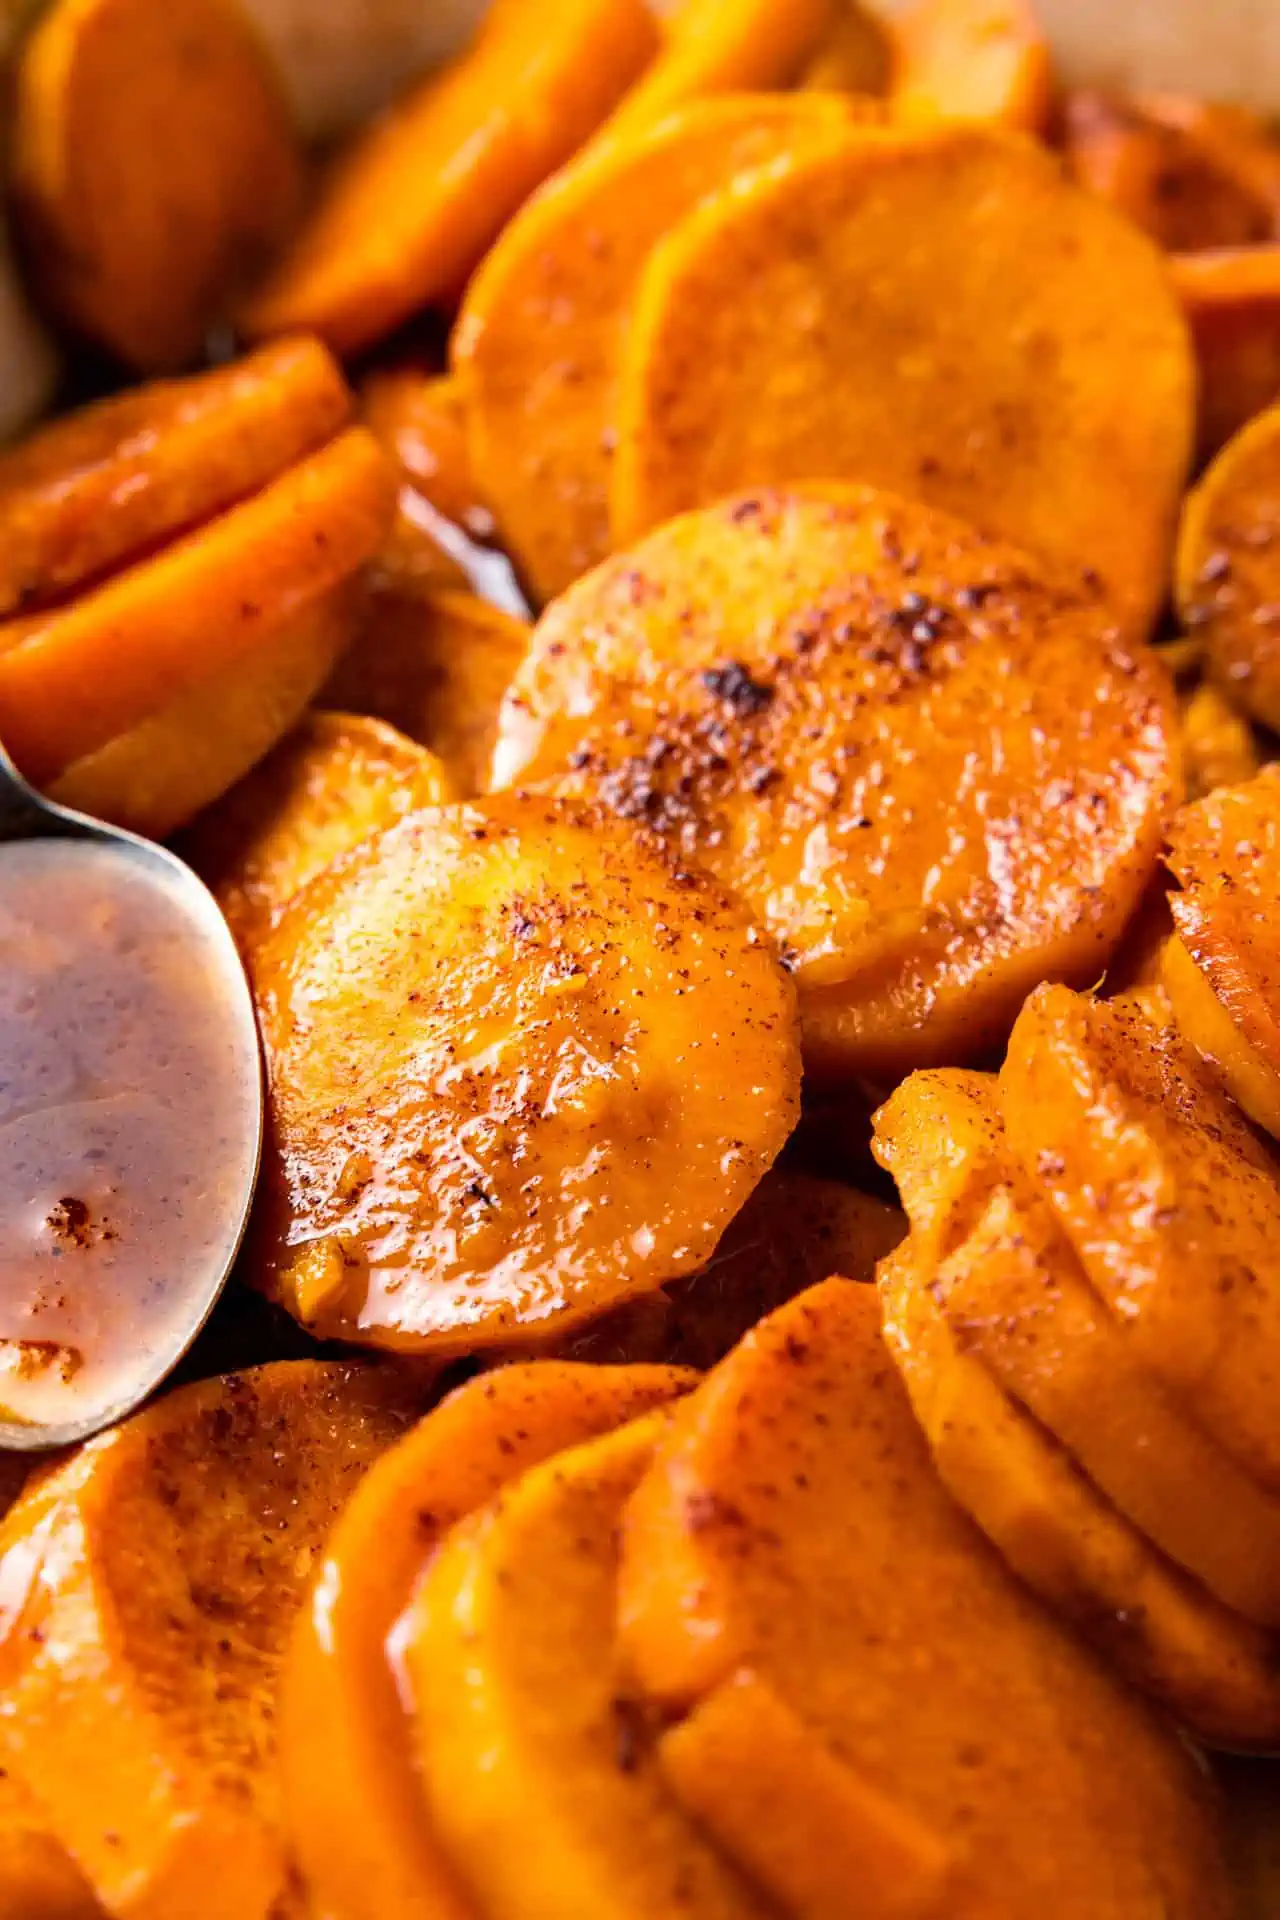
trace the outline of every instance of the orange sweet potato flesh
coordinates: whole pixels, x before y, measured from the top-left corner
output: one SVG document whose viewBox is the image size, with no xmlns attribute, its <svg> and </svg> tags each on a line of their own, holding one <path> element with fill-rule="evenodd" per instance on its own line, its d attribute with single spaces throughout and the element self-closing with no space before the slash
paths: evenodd
<svg viewBox="0 0 1280 1920">
<path fill-rule="evenodd" d="M 975 121 L 1029 133 L 1043 132 L 1052 105 L 1053 79 L 1049 47 L 1027 0 L 914 0 L 891 21 L 892 73 L 889 102 L 902 121 Z"/>
<path fill-rule="evenodd" d="M 268 1920 L 288 1882 L 275 1768 L 274 1712 L 277 1675 L 312 1563 L 339 1508 L 370 1463 L 410 1423 L 421 1396 L 396 1369 L 361 1368 L 348 1363 L 284 1362 L 178 1390 L 83 1449 L 25 1495 L 0 1529 L 5 1604 L 0 1624 L 0 1690 L 6 1710 L 0 1739 L 107 1911 L 126 1920 Z"/>
<path fill-rule="evenodd" d="M 822 1079 L 896 1079 L 913 1066 L 970 1057 L 1002 1039 L 1026 991 L 1046 974 L 1095 981 L 1155 868 L 1174 770 L 1169 686 L 1155 665 L 1116 644 L 1105 610 L 1042 576 L 1032 562 L 929 508 L 861 488 L 828 486 L 757 493 L 679 519 L 597 570 L 545 613 L 503 705 L 493 784 L 549 780 L 647 823 L 741 894 L 787 951 L 801 990 L 808 1066 Z M 1059 889 L 1066 872 L 1090 890 Z"/>
<path fill-rule="evenodd" d="M 841 0 L 836 16 L 803 70 L 800 83 L 805 89 L 850 93 L 880 98 L 888 89 L 891 60 L 890 44 L 883 22 L 859 0 Z"/>
<path fill-rule="evenodd" d="M 909 1242 L 882 1263 L 880 1278 L 885 1334 L 943 1483 L 1030 1588 L 1090 1640 L 1131 1683 L 1163 1703 L 1206 1741 L 1236 1747 L 1273 1748 L 1280 1737 L 1280 1686 L 1276 1678 L 1277 1638 L 1232 1613 L 1157 1552 L 1090 1484 L 1055 1441 L 1009 1398 L 977 1359 L 960 1351 L 930 1293 L 934 1269 Z"/>
<path fill-rule="evenodd" d="M 289 1836 L 313 1899 L 334 1920 L 417 1920 L 428 1909 L 436 1920 L 471 1920 L 470 1909 L 436 1840 L 413 1760 L 406 1717 L 386 1650 L 387 1637 L 410 1601 L 425 1562 L 446 1531 L 535 1464 L 617 1427 L 690 1388 L 695 1376 L 662 1367 L 591 1367 L 549 1361 L 503 1368 L 459 1387 L 371 1469 L 349 1502 L 330 1537 L 293 1637 L 281 1695 L 281 1762 Z"/>
<path fill-rule="evenodd" d="M 1017 1585 L 943 1490 L 881 1339 L 874 1291 L 833 1279 L 765 1320 L 685 1404 L 626 1509 L 619 1576 L 620 1650 L 643 1690 L 672 1709 L 696 1705 L 742 1668 L 750 1668 L 863 1783 L 961 1858 L 949 1914 L 1127 1916 L 1149 1904 L 1186 1916 L 1226 1910 L 1220 1870 L 1191 1763 L 1138 1702 Z"/>
<path fill-rule="evenodd" d="M 1171 934 L 1161 954 L 1158 978 L 1168 997 L 1179 1030 L 1210 1067 L 1234 1101 L 1256 1125 L 1280 1140 L 1280 1074 L 1245 1036 L 1180 937 Z"/>
<path fill-rule="evenodd" d="M 1219 789 L 1245 782 L 1258 772 L 1262 761 L 1259 741 L 1249 721 L 1214 682 L 1204 681 L 1180 695 L 1181 735 L 1184 788 L 1187 801 L 1194 802 Z"/>
<path fill-rule="evenodd" d="M 1236 704 L 1269 727 L 1280 727 L 1280 403 L 1258 415 L 1224 447 L 1186 500 L 1178 541 L 1175 584 L 1178 610 L 1185 625 L 1204 641 L 1206 669 Z"/>
<path fill-rule="evenodd" d="M 1221 249 L 1173 257 L 1170 269 L 1190 327 L 1200 376 L 1198 455 L 1203 462 L 1215 455 L 1249 420 L 1272 404 L 1280 390 L 1280 246 L 1254 246 Z"/>
<path fill-rule="evenodd" d="M 497 519 L 503 541 L 534 599 L 544 604 L 610 552 L 608 488 L 617 423 L 616 392 L 619 356 L 640 278 L 655 243 L 706 196 L 747 169 L 765 164 L 850 123 L 856 108 L 835 99 L 747 94 L 690 103 L 633 138 L 609 141 L 545 188 L 504 232 L 467 292 L 450 348 L 466 410 L 471 469 Z"/>
<path fill-rule="evenodd" d="M 361 384 L 359 392 L 361 418 L 399 468 L 404 482 L 424 497 L 435 510 L 475 538 L 484 539 L 493 533 L 493 516 L 480 497 L 473 478 L 468 448 L 465 403 L 459 382 L 450 375 L 430 375 L 411 365 L 373 371 Z"/>
<path fill-rule="evenodd" d="M 976 125 L 875 132 L 864 126 L 814 145 L 707 200 L 654 249 L 640 286 L 620 373 L 610 503 L 614 544 L 623 546 L 675 513 L 748 487 L 825 477 L 864 481 L 915 496 L 1066 568 L 1095 570 L 1129 631 L 1145 634 L 1166 593 L 1169 556 L 1193 432 L 1194 372 L 1187 329 L 1163 260 L 1150 241 L 1066 179 L 1056 159 L 1023 138 Z M 725 299 L 726 286 L 751 287 L 750 300 Z M 903 233 L 928 237 L 906 248 Z"/>
<path fill-rule="evenodd" d="M 146 372 L 178 369 L 198 357 L 207 329 L 278 244 L 297 209 L 302 187 L 301 157 L 285 99 L 250 23 L 231 0 L 67 0 L 47 10 L 21 52 L 16 69 L 13 129 L 13 193 L 41 292 L 61 318 L 133 369 Z"/>
<path fill-rule="evenodd" d="M 442 804 L 454 797 L 443 768 L 428 753 L 380 721 L 344 712 L 313 712 L 186 834 L 180 849 L 214 893 L 240 946 L 247 952 L 259 944 L 287 903 L 329 864 L 416 809 Z"/>
<path fill-rule="evenodd" d="M 680 0 L 666 24 L 663 49 L 606 124 L 606 139 L 631 139 L 689 102 L 713 95 L 744 93 L 789 85 L 801 75 L 805 64 L 837 17 L 837 0 Z"/>
<path fill-rule="evenodd" d="M 1174 1026 L 1164 997 L 1152 992 L 1103 1003 L 1048 985 L 1032 995 L 1014 1027 L 1001 1079 L 1001 1105 L 1009 1138 L 1025 1168 L 1048 1199 L 1096 1294 L 1124 1326 L 1131 1352 L 1212 1440 L 1266 1487 L 1280 1490 L 1280 1431 L 1275 1414 L 1280 1347 L 1280 1291 L 1268 1250 L 1280 1228 L 1280 1155 L 1258 1136 Z"/>
<path fill-rule="evenodd" d="M 332 867 L 294 899 L 254 957 L 253 975 L 271 1070 L 272 1141 L 262 1181 L 256 1277 L 265 1290 L 323 1336 L 441 1353 L 527 1344 L 701 1266 L 791 1131 L 798 1104 L 799 1058 L 794 989 L 762 933 L 708 877 L 667 862 L 658 846 L 629 827 L 541 796 L 514 795 L 414 816 Z"/>
<path fill-rule="evenodd" d="M 50 1834 L 42 1814 L 16 1775 L 9 1771 L 0 1773 L 0 1920 L 104 1920 L 103 1912 L 77 1868 Z"/>
<path fill-rule="evenodd" d="M 317 342 L 303 340 L 278 342 L 231 365 L 177 381 L 151 383 L 65 416 L 0 454 L 0 616 L 51 604 L 262 488 L 295 461 L 318 448 L 344 425 L 351 399 L 337 365 Z"/>
<path fill-rule="evenodd" d="M 0 737 L 21 769 L 38 784 L 49 780 L 222 669 L 245 661 L 284 627 L 370 560 L 390 524 L 394 496 L 388 468 L 374 440 L 362 429 L 350 429 L 282 474 L 261 492 L 61 608 L 0 624 Z"/>
<path fill-rule="evenodd" d="M 525 198 L 584 143 L 657 49 L 657 30 L 642 0 L 555 0 L 531 9 L 525 0 L 495 0 L 471 46 L 450 68 L 419 83 L 386 117 L 367 128 L 335 166 L 298 235 L 244 309 L 241 320 L 250 336 L 310 329 L 346 356 L 372 344 L 423 307 L 454 295 Z"/>
<path fill-rule="evenodd" d="M 467 591 L 420 582 L 375 581 L 365 616 L 352 646 L 338 663 L 323 696 L 329 704 L 378 717 L 428 748 L 447 768 L 457 794 L 466 798 L 487 790 L 502 698 L 528 648 L 530 630 L 527 624 Z"/>
</svg>

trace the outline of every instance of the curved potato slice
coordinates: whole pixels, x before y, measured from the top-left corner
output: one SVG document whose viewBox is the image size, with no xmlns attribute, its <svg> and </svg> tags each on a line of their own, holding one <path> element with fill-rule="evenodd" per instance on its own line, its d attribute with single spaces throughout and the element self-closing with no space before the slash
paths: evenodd
<svg viewBox="0 0 1280 1920">
<path fill-rule="evenodd" d="M 664 24 L 663 48 L 605 125 L 605 139 L 631 139 L 690 102 L 714 95 L 744 93 L 792 84 L 801 74 L 806 61 L 833 23 L 839 0 L 678 0 Z"/>
<path fill-rule="evenodd" d="M 764 1920 L 772 1910 L 696 1831 L 661 1781 L 643 1705 L 632 1697 L 615 1645 L 615 1574 L 621 1513 L 663 1430 L 663 1416 L 655 1415 L 531 1469 L 495 1504 L 453 1530 L 436 1554 L 410 1611 L 403 1658 L 413 1703 L 417 1753 L 440 1840 L 476 1910 L 495 1920 L 672 1920 L 686 1912 L 704 1920 Z"/>
<path fill-rule="evenodd" d="M 1248 720 L 1212 681 L 1203 681 L 1189 692 L 1180 695 L 1181 742 L 1186 798 L 1193 803 L 1220 788 L 1245 782 L 1258 772 L 1262 761 L 1258 740 Z"/>
<path fill-rule="evenodd" d="M 399 467 L 405 482 L 426 499 L 435 510 L 476 539 L 487 539 L 494 531 L 493 515 L 481 499 L 473 480 L 467 441 L 466 406 L 460 383 L 451 375 L 430 375 L 410 365 L 374 371 L 362 382 L 359 390 L 361 418 Z"/>
<path fill-rule="evenodd" d="M 896 1079 L 913 1066 L 970 1057 L 1001 1041 L 1026 991 L 1045 975 L 1096 980 L 1155 868 L 1173 772 L 1171 691 L 1156 665 L 1116 644 L 1100 606 L 1049 583 L 1025 557 L 920 504 L 836 483 L 751 495 L 682 518 L 598 569 L 546 612 L 503 705 L 493 784 L 548 780 L 652 826 L 743 896 L 786 950 L 802 991 L 807 1065 L 819 1077 Z"/>
<path fill-rule="evenodd" d="M 242 324 L 251 336 L 311 330 L 347 357 L 373 344 L 423 307 L 457 292 L 523 199 L 583 144 L 657 49 L 657 31 L 643 0 L 547 0 L 532 9 L 526 0 L 495 0 L 468 50 L 440 74 L 430 76 L 404 96 L 392 112 L 364 130 L 338 162 L 299 233 L 241 313 Z"/>
<path fill-rule="evenodd" d="M 999 1084 L 1008 1139 L 1026 1171 L 1052 1206 L 1095 1292 L 1123 1325 L 1134 1356 L 1222 1449 L 1271 1489 L 1280 1491 L 1280 1283 L 1272 1251 L 1280 1238 L 1280 1155 L 1259 1137 L 1173 1026 L 1167 1002 L 1158 992 L 1103 1002 L 1048 985 L 1032 994 L 1014 1027 Z"/>
<path fill-rule="evenodd" d="M 280 1363 L 175 1391 L 84 1448 L 29 1489 L 0 1528 L 0 1743 L 35 1793 L 51 1824 L 109 1912 L 128 1920 L 267 1920 L 287 1884 L 273 1757 L 276 1677 L 311 1567 L 337 1511 L 374 1457 L 404 1430 L 421 1401 L 421 1388 L 396 1369 L 296 1361 Z"/>
<path fill-rule="evenodd" d="M 104 1920 L 103 1912 L 86 1881 L 50 1832 L 45 1819 L 16 1775 L 8 1769 L 0 1771 L 0 1920 Z"/>
<path fill-rule="evenodd" d="M 626 1510 L 619 1578 L 620 1652 L 646 1693 L 670 1707 L 695 1705 L 743 1668 L 753 1671 L 870 1790 L 933 1836 L 955 1861 L 946 1914 L 1024 1920 L 1027 1913 L 1125 1920 L 1145 1907 L 1187 1917 L 1226 1911 L 1225 1890 L 1193 1763 L 1134 1697 L 1022 1591 L 939 1485 L 925 1444 L 881 1340 L 874 1292 L 834 1279 L 787 1305 L 756 1329 L 683 1407 Z"/>
<path fill-rule="evenodd" d="M 284 99 L 254 31 L 233 0 L 59 0 L 36 26 L 17 57 L 12 136 L 13 190 L 33 266 L 46 300 L 65 321 L 138 371 L 165 371 L 195 360 L 209 328 L 282 238 L 302 196 L 302 159 Z"/>
<path fill-rule="evenodd" d="M 339 712 L 314 712 L 191 829 L 181 851 L 212 890 L 243 950 L 257 946 L 288 901 L 333 861 L 412 812 L 454 798 L 444 768 L 424 750 L 377 720 Z"/>
<path fill-rule="evenodd" d="M 536 1340 L 700 1266 L 783 1144 L 797 1116 L 799 1070 L 794 991 L 760 931 L 706 876 L 669 865 L 651 840 L 572 805 L 522 794 L 414 816 L 335 866 L 295 898 L 252 958 L 271 1074 L 273 1138 L 260 1197 L 259 1284 L 323 1336 L 452 1353 Z"/>
<path fill-rule="evenodd" d="M 943 1485 L 981 1528 L 1022 1580 L 1096 1645 L 1129 1681 L 1162 1702 L 1209 1743 L 1272 1750 L 1280 1739 L 1280 1641 L 1231 1612 L 1162 1556 L 1100 1496 L 1046 1432 L 1012 1402 L 978 1360 L 960 1353 L 928 1288 L 932 1267 L 919 1264 L 910 1242 L 882 1264 L 880 1278 L 886 1344 L 895 1358 Z"/>
<path fill-rule="evenodd" d="M 980 122 L 1034 134 L 1044 131 L 1053 102 L 1053 75 L 1049 48 L 1028 0 L 912 0 L 890 22 L 893 65 L 890 99 L 895 116 L 907 122 L 954 121 Z"/>
<path fill-rule="evenodd" d="M 696 1376 L 661 1367 L 590 1367 L 547 1361 L 502 1368 L 459 1387 L 371 1469 L 352 1496 L 330 1537 L 292 1641 L 281 1696 L 281 1760 L 285 1810 L 293 1846 L 313 1897 L 331 1920 L 419 1920 L 427 1908 L 435 1920 L 471 1920 L 470 1911 L 437 1840 L 412 1756 L 410 1730 L 386 1645 L 433 1550 L 451 1528 L 536 1464 L 636 1418 L 693 1386 Z"/>
<path fill-rule="evenodd" d="M 1223 448 L 1186 500 L 1178 542 L 1175 585 L 1179 614 L 1186 625 L 1204 640 L 1207 669 L 1235 702 L 1270 728 L 1280 728 L 1280 407 L 1278 403 L 1257 416 Z"/>
<path fill-rule="evenodd" d="M 653 253 L 642 280 L 619 376 L 617 438 L 610 493 L 613 542 L 622 547 L 674 514 L 745 488 L 828 476 L 868 482 L 922 498 L 1065 568 L 1095 570 L 1130 633 L 1145 635 L 1165 595 L 1168 560 L 1193 434 L 1194 371 L 1187 329 L 1161 257 L 1150 242 L 1065 178 L 1056 160 L 1023 138 L 974 125 L 875 133 L 863 128 L 810 147 L 705 201 Z M 725 299 L 726 286 L 751 287 L 751 299 Z M 904 231 L 928 238 L 904 248 Z"/>
<path fill-rule="evenodd" d="M 495 513 L 503 538 L 535 600 L 545 603 L 610 552 L 608 486 L 616 424 L 615 391 L 619 355 L 641 273 L 656 242 L 707 195 L 743 171 L 791 152 L 808 140 L 850 123 L 854 108 L 835 100 L 750 95 L 695 102 L 634 139 L 612 140 L 547 186 L 506 229 L 468 289 L 451 347 L 467 413 L 469 451 L 477 482 Z"/>
<path fill-rule="evenodd" d="M 319 343 L 304 340 L 279 342 L 239 362 L 179 381 L 157 382 L 117 395 L 46 425 L 0 457 L 0 616 L 55 603 L 83 585 L 249 496 L 332 436 L 344 424 L 352 404 L 340 370 Z"/>
<path fill-rule="evenodd" d="M 1198 455 L 1201 462 L 1209 460 L 1253 417 L 1271 405 L 1280 389 L 1280 245 L 1260 245 L 1176 256 L 1169 265 L 1189 325 L 1199 371 Z"/>
<path fill-rule="evenodd" d="M 1171 934 L 1160 955 L 1159 982 L 1166 992 L 1179 1030 L 1219 1078 L 1229 1095 L 1258 1127 L 1280 1140 L 1280 1074 L 1244 1035 L 1180 937 Z"/>
</svg>

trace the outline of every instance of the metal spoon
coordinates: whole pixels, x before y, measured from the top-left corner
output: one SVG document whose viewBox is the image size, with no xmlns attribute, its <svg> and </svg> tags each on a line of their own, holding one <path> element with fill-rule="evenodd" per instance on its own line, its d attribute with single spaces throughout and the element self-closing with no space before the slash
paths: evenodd
<svg viewBox="0 0 1280 1920">
<path fill-rule="evenodd" d="M 261 1053 L 251 996 L 233 940 L 213 897 L 186 864 L 160 846 L 41 798 L 0 750 L 0 1449 L 37 1450 L 78 1441 L 118 1420 L 144 1400 L 182 1358 L 209 1316 L 233 1265 L 249 1215 L 262 1147 L 263 1107 Z"/>
</svg>

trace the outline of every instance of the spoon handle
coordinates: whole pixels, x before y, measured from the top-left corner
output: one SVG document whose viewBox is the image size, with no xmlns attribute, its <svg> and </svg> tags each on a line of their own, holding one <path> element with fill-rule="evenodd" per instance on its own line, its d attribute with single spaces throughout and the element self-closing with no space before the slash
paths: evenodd
<svg viewBox="0 0 1280 1920">
<path fill-rule="evenodd" d="M 60 809 L 42 799 L 17 771 L 4 748 L 0 745 L 0 843 L 34 837 L 75 837 L 86 833 L 85 825 L 76 823 Z"/>
</svg>

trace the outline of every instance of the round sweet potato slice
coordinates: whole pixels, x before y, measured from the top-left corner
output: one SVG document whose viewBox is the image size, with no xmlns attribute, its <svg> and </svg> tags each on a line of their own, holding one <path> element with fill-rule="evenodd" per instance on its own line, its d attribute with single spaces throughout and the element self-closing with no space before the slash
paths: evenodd
<svg viewBox="0 0 1280 1920">
<path fill-rule="evenodd" d="M 1053 101 L 1053 75 L 1049 48 L 1029 0 L 914 0 L 894 16 L 891 27 L 892 69 L 890 100 L 895 115 L 905 121 L 974 121 L 1034 134 L 1044 131 Z"/>
<path fill-rule="evenodd" d="M 290 904 L 252 960 L 271 1073 L 272 1136 L 261 1193 L 257 1277 L 266 1291 L 317 1332 L 376 1345 L 455 1352 L 538 1340 L 700 1266 L 791 1132 L 798 1105 L 799 1058 L 794 990 L 760 930 L 704 875 L 669 864 L 651 839 L 572 804 L 519 795 L 414 816 L 331 868 Z"/>
<path fill-rule="evenodd" d="M 624 1424 L 690 1388 L 696 1376 L 661 1367 L 592 1367 L 547 1361 L 503 1368 L 462 1385 L 369 1471 L 334 1528 L 294 1635 L 281 1697 L 281 1757 L 285 1810 L 293 1846 L 312 1896 L 334 1920 L 417 1920 L 428 1909 L 436 1920 L 472 1920 L 471 1912 L 436 1839 L 413 1758 L 410 1731 L 386 1643 L 435 1547 L 457 1523 L 534 1465 Z"/>
<path fill-rule="evenodd" d="M 453 376 L 429 374 L 410 364 L 374 371 L 361 384 L 359 392 L 361 418 L 400 469 L 403 480 L 444 517 L 476 539 L 487 539 L 494 531 L 493 515 L 480 496 L 474 481 L 467 441 L 466 407 L 460 384 Z"/>
<path fill-rule="evenodd" d="M 1174 282 L 1190 327 L 1199 373 L 1198 457 L 1202 462 L 1210 459 L 1250 420 L 1272 404 L 1280 390 L 1280 245 L 1217 249 L 1174 257 L 1170 264 Z"/>
<path fill-rule="evenodd" d="M 787 86 L 799 78 L 806 62 L 834 22 L 840 0 L 680 0 L 665 24 L 663 48 L 611 117 L 604 132 L 607 139 L 631 139 L 689 102 L 713 96 Z"/>
<path fill-rule="evenodd" d="M 302 189 L 301 155 L 288 108 L 252 26 L 233 0 L 60 0 L 35 27 L 17 61 L 12 139 L 13 190 L 32 265 L 45 298 L 66 322 L 139 372 L 178 369 L 198 357 L 208 328 L 261 267 L 295 215 Z"/>
<path fill-rule="evenodd" d="M 90 1444 L 30 1489 L 0 1527 L 4 1604 L 0 1622 L 0 1740 L 107 1911 L 133 1919 L 267 1920 L 286 1891 L 287 1865 L 277 1800 L 273 1726 L 277 1675 L 313 1562 L 340 1507 L 371 1461 L 404 1430 L 421 1404 L 422 1387 L 396 1368 L 285 1361 L 177 1391 Z"/>
<path fill-rule="evenodd" d="M 1280 1228 L 1280 1154 L 1255 1132 L 1175 1026 L 1159 990 L 1104 1002 L 1048 985 L 1033 993 L 1014 1027 L 1000 1080 L 1002 1112 L 1010 1142 L 1030 1177 L 1048 1199 L 1096 1294 L 1123 1324 L 1133 1356 L 1163 1382 L 1173 1400 L 1231 1457 L 1273 1491 L 1280 1488 L 1280 1285 L 1272 1253 Z"/>
<path fill-rule="evenodd" d="M 744 1667 L 757 1676 L 863 1786 L 920 1827 L 951 1856 L 952 1877 L 939 1914 L 1129 1916 L 1145 1904 L 1187 1917 L 1227 1911 L 1221 1864 L 1192 1761 L 1139 1701 L 1022 1590 L 944 1492 L 881 1339 L 875 1292 L 833 1279 L 765 1320 L 681 1408 L 625 1511 L 618 1585 L 621 1658 L 643 1691 L 670 1711 L 699 1707 Z"/>
<path fill-rule="evenodd" d="M 5 1920 L 104 1920 L 103 1912 L 84 1878 L 49 1831 L 45 1819 L 18 1777 L 10 1770 L 0 1771 L 0 1915 Z"/>
<path fill-rule="evenodd" d="M 1190 690 L 1180 692 L 1181 745 L 1186 800 L 1194 802 L 1220 788 L 1243 783 L 1259 771 L 1261 760 L 1259 741 L 1249 721 L 1213 681 L 1203 681 Z"/>
<path fill-rule="evenodd" d="M 1172 933 L 1160 953 L 1156 982 L 1164 988 L 1180 1031 L 1215 1074 L 1235 1102 L 1259 1128 L 1280 1140 L 1280 1074 L 1245 1036 L 1180 937 Z"/>
<path fill-rule="evenodd" d="M 1184 623 L 1203 640 L 1207 669 L 1237 705 L 1269 727 L 1280 728 L 1280 403 L 1257 416 L 1227 444 L 1186 500 L 1178 542 L 1176 576 L 1177 607 Z"/>
<path fill-rule="evenodd" d="M 749 487 L 828 477 L 872 483 L 918 497 L 1066 568 L 1095 570 L 1129 631 L 1146 635 L 1165 594 L 1168 563 L 1193 433 L 1194 371 L 1187 329 L 1163 261 L 1151 242 L 1066 179 L 1055 159 L 1023 138 L 975 125 L 890 133 L 856 129 L 760 171 L 695 209 L 654 251 L 643 276 L 620 369 L 610 501 L 614 545 L 624 546 L 674 514 Z M 725 299 L 725 287 L 751 288 L 750 299 Z"/>
<path fill-rule="evenodd" d="M 1155 868 L 1175 767 L 1169 686 L 1154 663 L 1116 643 L 1101 607 L 1051 583 L 1024 557 L 933 510 L 864 489 L 833 485 L 751 495 L 682 518 L 598 569 L 546 612 L 503 705 L 493 784 L 549 781 L 645 822 L 744 896 L 781 944 L 801 986 L 807 1063 L 819 1077 L 895 1079 L 913 1066 L 968 1058 L 1002 1040 L 1026 991 L 1045 975 L 1096 981 Z"/>
</svg>

